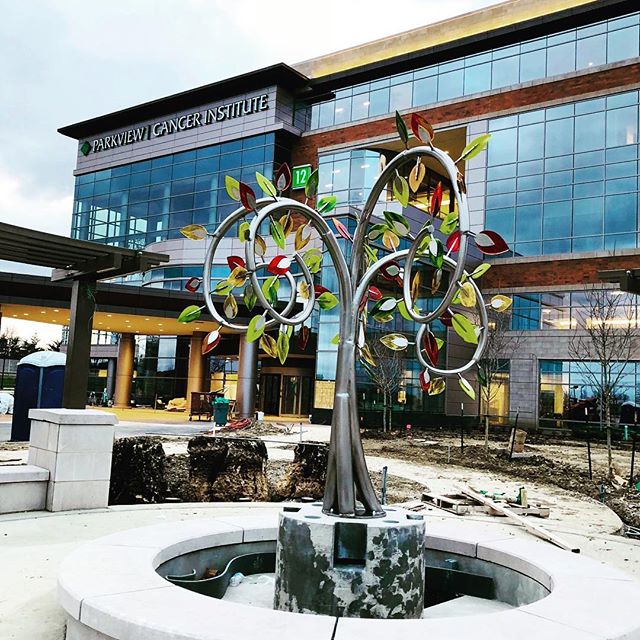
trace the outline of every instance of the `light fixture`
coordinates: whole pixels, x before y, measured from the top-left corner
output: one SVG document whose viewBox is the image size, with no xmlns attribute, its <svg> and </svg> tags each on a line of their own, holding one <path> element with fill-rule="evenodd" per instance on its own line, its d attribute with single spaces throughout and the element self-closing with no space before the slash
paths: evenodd
<svg viewBox="0 0 640 640">
<path fill-rule="evenodd" d="M 53 309 L 54 312 L 57 313 L 59 312 L 59 309 Z"/>
<path fill-rule="evenodd" d="M 24 316 L 28 316 L 29 314 L 30 313 L 25 313 L 27 312 L 23 313 Z"/>
<path fill-rule="evenodd" d="M 47 312 L 43 310 L 39 312 L 42 314 L 45 314 Z"/>
<path fill-rule="evenodd" d="M 107 317 L 112 317 L 112 314 L 107 314 Z"/>
<path fill-rule="evenodd" d="M 370 101 L 365 101 L 361 104 L 363 104 L 363 106 L 368 106 L 370 105 Z"/>
<path fill-rule="evenodd" d="M 344 108 L 342 107 L 338 107 L 335 109 L 335 113 L 340 113 L 344 111 Z"/>
<path fill-rule="evenodd" d="M 365 169 L 370 167 L 370 165 L 368 164 L 362 164 L 360 168 Z"/>
</svg>

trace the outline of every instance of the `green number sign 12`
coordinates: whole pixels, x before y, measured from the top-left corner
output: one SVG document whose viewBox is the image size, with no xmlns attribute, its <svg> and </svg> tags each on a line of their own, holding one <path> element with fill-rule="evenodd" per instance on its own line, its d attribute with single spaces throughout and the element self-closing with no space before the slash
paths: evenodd
<svg viewBox="0 0 640 640">
<path fill-rule="evenodd" d="M 292 189 L 299 189 L 304 188 L 311 174 L 311 165 L 303 165 L 299 166 L 294 166 L 292 170 Z"/>
</svg>

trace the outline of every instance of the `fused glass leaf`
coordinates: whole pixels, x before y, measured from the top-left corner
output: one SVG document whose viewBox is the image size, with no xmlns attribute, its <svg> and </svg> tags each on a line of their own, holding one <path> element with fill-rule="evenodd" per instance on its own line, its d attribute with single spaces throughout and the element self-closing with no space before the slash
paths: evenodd
<svg viewBox="0 0 640 640">
<path fill-rule="evenodd" d="M 298 346 L 300 350 L 305 351 L 310 335 L 310 330 L 308 326 L 304 325 L 303 324 L 298 334 Z"/>
<path fill-rule="evenodd" d="M 248 324 L 246 338 L 248 342 L 252 342 L 258 339 L 263 335 L 266 322 L 264 315 L 259 315 L 253 317 Z"/>
<path fill-rule="evenodd" d="M 222 280 L 217 283 L 212 292 L 217 295 L 226 295 L 234 288 L 234 284 L 226 280 Z"/>
<path fill-rule="evenodd" d="M 280 216 L 279 221 L 282 227 L 285 238 L 293 231 L 294 226 L 294 222 L 293 218 L 289 212 L 281 217 Z"/>
<path fill-rule="evenodd" d="M 259 345 L 263 350 L 268 355 L 273 358 L 277 358 L 278 356 L 277 344 L 275 339 L 267 333 L 263 333 L 260 339 Z"/>
<path fill-rule="evenodd" d="M 295 236 L 294 242 L 296 251 L 300 251 L 308 244 L 311 239 L 311 231 L 305 237 L 305 230 L 310 226 L 307 224 L 298 227 Z"/>
<path fill-rule="evenodd" d="M 367 295 L 369 300 L 376 301 L 381 299 L 382 297 L 382 293 L 379 288 L 372 285 L 368 288 L 368 292 Z"/>
<path fill-rule="evenodd" d="M 276 244 L 281 250 L 285 249 L 286 242 L 283 228 L 279 221 L 275 220 L 271 220 L 270 225 L 270 234 L 272 238 Z"/>
<path fill-rule="evenodd" d="M 426 173 L 426 169 L 424 165 L 419 159 L 411 170 L 409 176 L 409 186 L 412 192 L 416 193 L 419 189 Z"/>
<path fill-rule="evenodd" d="M 312 198 L 316 196 L 319 180 L 319 176 L 318 169 L 315 169 L 310 175 L 305 186 L 305 196 L 308 198 Z"/>
<path fill-rule="evenodd" d="M 234 268 L 226 281 L 231 285 L 232 288 L 239 287 L 245 284 L 248 278 L 248 271 L 244 268 L 239 266 Z"/>
<path fill-rule="evenodd" d="M 343 223 L 336 219 L 333 219 L 333 223 L 336 229 L 340 236 L 347 240 L 352 241 L 352 237 L 347 228 Z"/>
<path fill-rule="evenodd" d="M 492 296 L 490 303 L 491 308 L 496 312 L 501 313 L 507 310 L 511 307 L 512 303 L 512 299 L 506 296 L 499 294 Z"/>
<path fill-rule="evenodd" d="M 406 180 L 403 176 L 396 175 L 393 181 L 393 190 L 395 198 L 401 203 L 403 207 L 407 207 L 409 200 L 409 187 Z"/>
<path fill-rule="evenodd" d="M 384 323 L 391 322 L 394 318 L 393 312 L 389 313 L 383 312 L 377 312 L 379 313 L 372 314 L 372 318 L 379 323 Z"/>
<path fill-rule="evenodd" d="M 466 342 L 470 344 L 478 344 L 478 337 L 475 330 L 476 328 L 466 316 L 455 312 L 452 317 L 452 325 L 457 334 Z"/>
<path fill-rule="evenodd" d="M 256 235 L 255 240 L 255 252 L 259 257 L 263 257 L 265 255 L 267 248 L 265 240 L 260 235 Z"/>
<path fill-rule="evenodd" d="M 468 308 L 474 307 L 476 303 L 476 295 L 474 287 L 471 282 L 467 281 L 468 282 L 463 283 L 459 290 L 459 295 L 460 303 L 464 306 Z"/>
<path fill-rule="evenodd" d="M 304 281 L 299 281 L 297 288 L 299 297 L 303 300 L 308 300 L 310 297 L 310 287 L 308 283 Z"/>
<path fill-rule="evenodd" d="M 442 269 L 435 270 L 432 278 L 431 287 L 431 292 L 434 296 L 438 291 L 440 287 L 441 282 L 443 273 Z"/>
<path fill-rule="evenodd" d="M 457 163 L 463 160 L 468 160 L 476 156 L 485 149 L 492 134 L 483 134 L 470 142 L 463 150 L 459 158 L 456 162 Z"/>
<path fill-rule="evenodd" d="M 403 318 L 409 321 L 413 321 L 413 319 L 409 314 L 407 310 L 407 308 L 403 299 L 401 299 L 397 301 L 397 309 Z M 414 311 L 418 311 L 417 310 L 414 305 Z"/>
<path fill-rule="evenodd" d="M 368 231 L 368 236 L 370 241 L 374 241 L 380 238 L 383 234 L 389 227 L 385 224 L 375 224 L 370 227 Z"/>
<path fill-rule="evenodd" d="M 365 244 L 364 247 L 365 253 L 368 260 L 370 264 L 372 264 L 376 262 L 378 258 L 377 255 L 377 250 L 373 249 L 368 245 Z"/>
<path fill-rule="evenodd" d="M 336 206 L 337 198 L 334 194 L 329 196 L 325 196 L 318 199 L 316 207 L 317 211 L 322 214 L 331 212 Z"/>
<path fill-rule="evenodd" d="M 225 178 L 225 186 L 227 193 L 231 199 L 236 201 L 240 201 L 240 185 L 239 181 L 227 175 Z"/>
<path fill-rule="evenodd" d="M 449 235 L 455 230 L 458 225 L 458 215 L 455 211 L 447 214 L 440 227 L 440 232 L 444 235 Z"/>
<path fill-rule="evenodd" d="M 440 395 L 445 389 L 446 384 L 444 378 L 441 377 L 437 378 L 432 378 L 428 393 L 431 396 Z"/>
<path fill-rule="evenodd" d="M 392 350 L 397 351 L 405 350 L 408 345 L 408 339 L 403 334 L 397 333 L 392 333 L 381 337 L 379 341 L 388 348 Z"/>
<path fill-rule="evenodd" d="M 225 299 L 223 306 L 223 311 L 225 315 L 228 319 L 232 319 L 236 317 L 238 310 L 238 306 L 234 296 L 230 293 Z"/>
<path fill-rule="evenodd" d="M 212 351 L 219 343 L 221 339 L 219 328 L 208 333 L 204 338 L 202 342 L 201 349 L 202 355 L 205 355 Z"/>
<path fill-rule="evenodd" d="M 234 256 L 232 255 L 227 257 L 227 262 L 229 267 L 232 271 L 238 267 L 245 268 L 246 264 L 243 258 L 239 256 Z"/>
<path fill-rule="evenodd" d="M 491 268 L 491 263 L 482 263 L 478 265 L 470 275 L 471 278 L 476 279 L 480 278 L 485 273 Z"/>
<path fill-rule="evenodd" d="M 280 284 L 279 280 L 277 275 L 266 278 L 261 287 L 263 293 L 269 304 L 273 305 L 277 303 L 278 296 L 278 292 Z"/>
<path fill-rule="evenodd" d="M 243 296 L 243 300 L 246 307 L 250 312 L 253 309 L 257 301 L 257 297 L 251 284 L 248 284 L 245 289 Z"/>
<path fill-rule="evenodd" d="M 338 345 L 340 340 L 340 336 L 341 335 L 337 334 L 332 338 L 331 343 L 333 345 Z"/>
<path fill-rule="evenodd" d="M 206 238 L 208 234 L 206 229 L 204 226 L 197 224 L 191 224 L 185 226 L 180 229 L 180 233 L 189 239 L 194 240 L 202 240 Z"/>
<path fill-rule="evenodd" d="M 420 271 L 416 271 L 416 272 L 412 279 L 410 289 L 411 299 L 415 301 L 418 297 L 420 291 L 421 279 Z"/>
<path fill-rule="evenodd" d="M 246 242 L 249 236 L 250 226 L 249 222 L 245 221 L 239 225 L 238 230 L 238 237 L 241 242 Z"/>
<path fill-rule="evenodd" d="M 410 226 L 408 220 L 401 214 L 390 211 L 384 211 L 383 214 L 387 223 L 388 228 L 400 237 L 404 237 L 408 235 L 410 231 Z"/>
<path fill-rule="evenodd" d="M 414 112 L 411 117 L 411 128 L 414 136 L 424 144 L 431 145 L 435 134 L 432 126 L 424 117 Z"/>
<path fill-rule="evenodd" d="M 460 246 L 460 240 L 461 236 L 460 231 L 456 230 L 447 237 L 446 243 L 447 253 L 453 253 L 458 251 Z"/>
<path fill-rule="evenodd" d="M 505 240 L 497 233 L 490 230 L 485 230 L 475 235 L 476 246 L 481 252 L 487 255 L 498 255 L 509 251 L 509 248 Z"/>
<path fill-rule="evenodd" d="M 185 284 L 185 289 L 191 293 L 195 293 L 200 287 L 202 283 L 202 279 L 198 277 L 191 277 Z"/>
<path fill-rule="evenodd" d="M 322 293 L 330 291 L 329 290 L 329 289 L 321 285 L 316 284 L 315 286 L 314 284 L 314 292 L 316 297 L 317 297 L 323 294 Z"/>
<path fill-rule="evenodd" d="M 256 198 L 255 194 L 251 188 L 247 184 L 240 182 L 240 201 L 243 206 L 247 211 L 251 211 L 255 210 L 256 204 Z"/>
<path fill-rule="evenodd" d="M 487 377 L 487 375 L 483 366 L 478 366 L 477 373 L 477 379 L 480 386 L 485 387 L 486 387 L 488 382 Z"/>
<path fill-rule="evenodd" d="M 360 355 L 362 359 L 372 367 L 376 367 L 377 364 L 372 354 L 368 345 L 364 344 L 360 349 Z"/>
<path fill-rule="evenodd" d="M 280 331 L 278 334 L 277 343 L 277 347 L 278 359 L 283 366 L 289 354 L 290 344 L 290 337 L 288 333 Z"/>
<path fill-rule="evenodd" d="M 282 275 L 288 272 L 291 265 L 291 260 L 286 256 L 282 255 L 278 255 L 271 260 L 266 270 L 270 273 L 278 275 Z"/>
<path fill-rule="evenodd" d="M 447 327 L 452 327 L 452 314 L 449 310 L 445 310 L 441 315 L 439 319 L 442 324 Z"/>
<path fill-rule="evenodd" d="M 320 269 L 322 262 L 322 254 L 320 250 L 316 248 L 313 248 L 306 251 L 303 256 L 303 260 L 309 269 L 310 273 L 317 273 Z"/>
<path fill-rule="evenodd" d="M 431 196 L 430 207 L 430 213 L 435 217 L 440 211 L 443 194 L 443 190 L 442 183 L 439 181 Z"/>
<path fill-rule="evenodd" d="M 437 341 L 434 335 L 428 328 L 425 332 L 423 339 L 423 348 L 427 357 L 431 364 L 435 366 L 438 360 L 439 348 Z"/>
<path fill-rule="evenodd" d="M 189 323 L 194 321 L 198 319 L 201 315 L 201 307 L 194 305 L 189 305 L 181 312 L 177 320 L 181 323 Z"/>
<path fill-rule="evenodd" d="M 419 378 L 419 382 L 423 392 L 428 392 L 430 387 L 430 376 L 429 371 L 425 369 L 420 373 Z"/>
<path fill-rule="evenodd" d="M 385 279 L 393 281 L 397 281 L 400 275 L 401 269 L 400 264 L 392 260 L 380 269 L 380 273 Z"/>
<path fill-rule="evenodd" d="M 262 190 L 267 196 L 275 197 L 277 196 L 277 192 L 276 188 L 271 181 L 262 174 L 260 172 L 256 172 L 256 180 L 259 186 Z"/>
<path fill-rule="evenodd" d="M 406 149 L 408 141 L 409 136 L 408 131 L 406 124 L 401 116 L 398 111 L 395 112 L 396 126 L 397 130 L 400 138 Z"/>
<path fill-rule="evenodd" d="M 472 400 L 476 400 L 476 394 L 474 389 L 468 381 L 460 375 L 459 380 L 460 387 Z"/>
<path fill-rule="evenodd" d="M 288 189 L 291 184 L 292 179 L 292 175 L 290 167 L 287 163 L 283 163 L 279 168 L 275 175 L 274 180 L 276 188 L 280 193 Z"/>
<path fill-rule="evenodd" d="M 319 297 L 318 295 L 317 301 L 321 309 L 325 310 L 329 310 L 335 307 L 338 303 L 338 299 L 335 295 L 328 291 L 324 291 Z"/>
<path fill-rule="evenodd" d="M 399 245 L 399 237 L 393 232 L 389 230 L 386 230 L 383 235 L 382 240 L 383 245 L 388 249 L 392 251 L 395 251 Z"/>
<path fill-rule="evenodd" d="M 379 313 L 383 313 L 387 314 L 393 312 L 397 306 L 397 302 L 395 298 L 387 296 L 380 299 L 373 307 L 370 314 L 374 315 Z"/>
</svg>

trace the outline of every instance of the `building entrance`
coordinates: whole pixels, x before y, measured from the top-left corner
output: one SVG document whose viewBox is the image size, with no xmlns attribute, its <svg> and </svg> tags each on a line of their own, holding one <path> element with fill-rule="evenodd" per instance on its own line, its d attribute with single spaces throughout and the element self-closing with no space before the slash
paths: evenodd
<svg viewBox="0 0 640 640">
<path fill-rule="evenodd" d="M 313 404 L 313 376 L 311 372 L 302 370 L 297 371 L 289 369 L 286 373 L 279 373 L 263 372 L 261 379 L 262 396 L 261 401 L 261 410 L 268 415 L 297 416 L 307 416 L 311 413 Z"/>
</svg>

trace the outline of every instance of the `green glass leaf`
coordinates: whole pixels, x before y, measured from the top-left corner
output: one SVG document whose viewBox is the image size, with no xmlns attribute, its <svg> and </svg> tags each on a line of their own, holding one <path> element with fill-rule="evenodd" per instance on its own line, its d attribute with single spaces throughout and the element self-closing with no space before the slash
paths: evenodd
<svg viewBox="0 0 640 640">
<path fill-rule="evenodd" d="M 319 180 L 319 173 L 317 168 L 310 175 L 305 186 L 305 195 L 307 198 L 311 198 L 315 197 L 318 188 Z"/>
<path fill-rule="evenodd" d="M 386 230 L 390 228 L 385 224 L 375 224 L 370 227 L 368 233 L 368 237 L 370 241 L 374 241 L 380 238 Z"/>
<path fill-rule="evenodd" d="M 452 325 L 456 333 L 466 342 L 470 344 L 478 344 L 478 338 L 475 325 L 465 316 L 456 312 L 452 317 Z"/>
<path fill-rule="evenodd" d="M 396 299 L 390 296 L 386 296 L 377 301 L 371 310 L 371 314 L 373 315 L 381 313 L 382 314 L 391 314 L 395 311 L 397 304 Z"/>
<path fill-rule="evenodd" d="M 285 237 L 284 230 L 280 222 L 276 220 L 271 220 L 270 225 L 270 234 L 276 244 L 281 250 L 285 250 L 286 241 Z"/>
<path fill-rule="evenodd" d="M 440 232 L 446 236 L 450 234 L 457 228 L 459 219 L 457 212 L 451 212 L 447 214 L 440 227 Z"/>
<path fill-rule="evenodd" d="M 331 343 L 333 345 L 338 345 L 340 341 L 340 336 L 341 335 L 337 334 L 332 338 Z"/>
<path fill-rule="evenodd" d="M 435 337 L 435 341 L 439 351 L 440 350 L 441 350 L 445 344 L 445 342 L 443 339 Z"/>
<path fill-rule="evenodd" d="M 223 304 L 223 311 L 225 315 L 229 320 L 235 318 L 238 312 L 238 307 L 237 302 L 233 294 L 229 293 L 226 298 Z"/>
<path fill-rule="evenodd" d="M 194 321 L 198 319 L 201 315 L 201 308 L 196 305 L 190 305 L 185 308 L 180 314 L 177 320 L 181 323 L 189 323 Z"/>
<path fill-rule="evenodd" d="M 229 282 L 229 280 L 222 280 L 217 283 L 213 290 L 213 293 L 219 295 L 226 295 L 231 292 L 234 287 L 233 283 Z"/>
<path fill-rule="evenodd" d="M 487 386 L 487 375 L 484 369 L 484 367 L 480 366 L 479 365 L 477 372 L 477 379 L 480 386 L 485 387 Z"/>
<path fill-rule="evenodd" d="M 322 263 L 322 253 L 318 248 L 313 248 L 306 251 L 303 256 L 303 260 L 309 269 L 310 273 L 316 273 L 320 270 Z"/>
<path fill-rule="evenodd" d="M 278 358 L 278 353 L 276 340 L 268 334 L 264 333 L 263 334 L 260 339 L 259 345 L 270 357 L 274 358 Z"/>
<path fill-rule="evenodd" d="M 245 289 L 243 297 L 244 304 L 249 311 L 253 309 L 257 301 L 257 297 L 251 284 L 248 284 Z"/>
<path fill-rule="evenodd" d="M 339 302 L 337 297 L 329 291 L 325 291 L 319 296 L 316 299 L 321 309 L 325 310 L 329 310 L 335 307 Z"/>
<path fill-rule="evenodd" d="M 410 226 L 408 220 L 401 214 L 390 211 L 384 211 L 383 214 L 387 223 L 388 228 L 400 237 L 406 237 L 410 231 Z"/>
<path fill-rule="evenodd" d="M 246 338 L 248 342 L 252 342 L 258 339 L 263 335 L 266 323 L 265 317 L 263 315 L 259 315 L 253 317 L 250 321 L 247 330 Z"/>
<path fill-rule="evenodd" d="M 397 300 L 397 308 L 402 317 L 407 320 L 413 322 L 413 318 L 408 313 L 406 305 L 403 299 Z M 418 309 L 414 304 L 413 311 L 417 313 L 420 311 Z"/>
<path fill-rule="evenodd" d="M 261 289 L 269 304 L 274 305 L 277 303 L 278 297 L 278 292 L 280 284 L 279 277 L 276 275 L 266 278 L 261 287 Z"/>
<path fill-rule="evenodd" d="M 391 321 L 395 318 L 393 313 L 378 312 L 380 313 L 372 314 L 372 317 L 376 322 L 381 323 L 386 323 Z"/>
<path fill-rule="evenodd" d="M 278 334 L 277 343 L 277 347 L 278 359 L 283 366 L 289 354 L 290 342 L 290 337 L 288 333 L 280 331 Z"/>
<path fill-rule="evenodd" d="M 476 156 L 486 148 L 489 140 L 491 138 L 491 134 L 483 134 L 473 140 L 465 147 L 456 163 L 457 163 L 463 160 L 468 160 Z"/>
<path fill-rule="evenodd" d="M 239 225 L 238 230 L 238 237 L 241 242 L 246 242 L 249 236 L 250 226 L 249 222 L 245 221 Z"/>
<path fill-rule="evenodd" d="M 260 172 L 256 172 L 256 179 L 258 184 L 264 193 L 268 196 L 275 197 L 277 196 L 277 192 L 276 188 L 271 181 L 262 174 Z"/>
<path fill-rule="evenodd" d="M 378 258 L 377 254 L 377 250 L 376 250 L 372 248 L 367 245 L 364 245 L 365 252 L 371 264 L 376 262 Z"/>
<path fill-rule="evenodd" d="M 460 387 L 472 400 L 476 400 L 476 395 L 475 391 L 469 382 L 464 378 L 460 375 L 459 380 Z"/>
<path fill-rule="evenodd" d="M 240 201 L 240 185 L 239 181 L 235 179 L 230 176 L 225 176 L 225 186 L 227 193 L 231 199 L 236 201 Z"/>
<path fill-rule="evenodd" d="M 408 184 L 406 180 L 403 176 L 397 175 L 393 181 L 393 190 L 395 198 L 401 203 L 403 207 L 407 207 L 409 200 L 409 188 Z"/>
<path fill-rule="evenodd" d="M 491 263 L 482 263 L 478 265 L 470 275 L 471 278 L 476 279 L 480 278 L 485 273 L 491 268 Z"/>
<path fill-rule="evenodd" d="M 397 110 L 395 114 L 396 123 L 396 127 L 400 138 L 406 149 L 408 141 L 409 138 L 408 129 L 404 120 Z"/>
<path fill-rule="evenodd" d="M 328 213 L 334 209 L 335 209 L 337 198 L 334 194 L 329 196 L 325 196 L 319 199 L 318 200 L 316 208 L 319 213 L 323 214 Z"/>
</svg>

